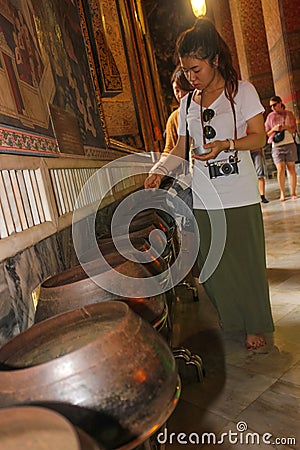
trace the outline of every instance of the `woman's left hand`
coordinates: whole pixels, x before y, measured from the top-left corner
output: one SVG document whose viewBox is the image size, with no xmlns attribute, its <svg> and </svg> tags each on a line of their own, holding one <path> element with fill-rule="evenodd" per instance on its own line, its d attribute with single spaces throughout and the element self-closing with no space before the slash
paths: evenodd
<svg viewBox="0 0 300 450">
<path fill-rule="evenodd" d="M 193 155 L 193 158 L 199 160 L 204 161 L 216 158 L 220 152 L 226 150 L 228 147 L 228 142 L 226 141 L 217 140 L 203 145 L 203 148 L 211 150 L 210 151 L 210 152 L 204 155 L 199 156 L 197 155 Z"/>
</svg>

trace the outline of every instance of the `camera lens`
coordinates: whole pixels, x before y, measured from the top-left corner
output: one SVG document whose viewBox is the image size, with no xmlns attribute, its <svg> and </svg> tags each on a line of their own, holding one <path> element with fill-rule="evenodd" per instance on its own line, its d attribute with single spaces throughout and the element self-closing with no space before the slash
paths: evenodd
<svg viewBox="0 0 300 450">
<path fill-rule="evenodd" d="M 230 175 L 233 171 L 233 166 L 229 163 L 224 163 L 220 168 L 220 172 L 224 175 Z"/>
</svg>

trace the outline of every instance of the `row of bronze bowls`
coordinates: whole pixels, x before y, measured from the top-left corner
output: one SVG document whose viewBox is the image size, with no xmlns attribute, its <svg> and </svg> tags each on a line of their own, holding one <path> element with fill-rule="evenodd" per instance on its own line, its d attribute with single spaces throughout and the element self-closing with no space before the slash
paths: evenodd
<svg viewBox="0 0 300 450">
<path fill-rule="evenodd" d="M 41 295 L 36 312 L 36 324 L 12 339 L 0 349 L 0 408 L 19 406 L 43 407 L 59 413 L 97 442 L 98 448 L 130 450 L 152 435 L 169 417 L 176 405 L 180 394 L 180 383 L 173 354 L 165 340 L 158 332 L 167 315 L 164 294 L 150 298 L 130 298 L 116 297 L 92 283 L 81 267 L 77 266 L 47 280 L 41 287 Z M 158 270 L 157 264 L 164 266 L 164 260 L 154 259 L 153 264 L 143 265 L 120 259 L 110 250 L 109 237 L 98 241 L 100 246 L 106 247 L 106 258 L 113 268 L 134 276 L 149 276 Z M 133 236 L 148 249 L 146 240 L 141 234 Z M 102 270 L 95 265 L 95 270 Z M 86 445 L 85 450 L 91 448 Z"/>
</svg>

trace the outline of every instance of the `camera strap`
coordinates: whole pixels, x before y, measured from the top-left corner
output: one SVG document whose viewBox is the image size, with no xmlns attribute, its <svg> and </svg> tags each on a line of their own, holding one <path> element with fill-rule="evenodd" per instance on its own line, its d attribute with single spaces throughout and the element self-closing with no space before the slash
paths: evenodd
<svg viewBox="0 0 300 450">
<path fill-rule="evenodd" d="M 232 111 L 234 120 L 234 140 L 238 139 L 237 138 L 237 134 L 236 117 L 236 113 L 234 105 L 234 101 L 232 97 L 229 98 L 229 99 L 231 106 Z M 234 155 L 234 156 L 237 160 L 238 156 L 238 152 L 239 151 L 235 150 Z"/>
</svg>

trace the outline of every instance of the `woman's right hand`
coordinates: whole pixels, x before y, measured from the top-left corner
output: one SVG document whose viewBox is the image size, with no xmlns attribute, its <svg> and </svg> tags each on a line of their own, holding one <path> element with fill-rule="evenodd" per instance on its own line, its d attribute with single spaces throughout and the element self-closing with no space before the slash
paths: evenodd
<svg viewBox="0 0 300 450">
<path fill-rule="evenodd" d="M 282 130 L 283 128 L 284 127 L 280 124 L 278 124 L 274 126 L 272 130 L 274 131 L 272 132 L 277 132 Z"/>
<path fill-rule="evenodd" d="M 158 189 L 161 183 L 161 179 L 163 178 L 163 175 L 154 173 L 149 175 L 148 176 L 144 183 L 144 188 L 147 189 Z"/>
</svg>

